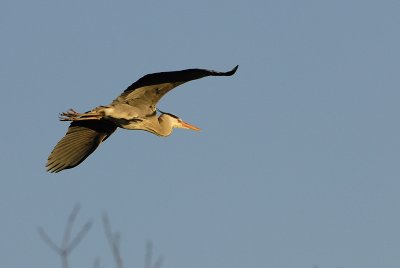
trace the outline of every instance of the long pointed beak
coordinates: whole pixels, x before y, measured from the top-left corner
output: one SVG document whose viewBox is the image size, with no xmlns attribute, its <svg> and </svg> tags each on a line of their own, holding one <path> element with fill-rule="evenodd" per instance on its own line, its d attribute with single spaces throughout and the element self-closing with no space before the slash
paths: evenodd
<svg viewBox="0 0 400 268">
<path fill-rule="evenodd" d="M 198 131 L 201 129 L 197 127 L 186 122 L 182 121 L 181 122 L 182 128 L 190 129 L 193 130 Z"/>
</svg>

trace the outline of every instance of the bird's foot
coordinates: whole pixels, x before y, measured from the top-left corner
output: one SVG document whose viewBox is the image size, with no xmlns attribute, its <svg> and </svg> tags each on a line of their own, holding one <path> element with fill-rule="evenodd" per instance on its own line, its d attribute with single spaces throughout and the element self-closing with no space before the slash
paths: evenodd
<svg viewBox="0 0 400 268">
<path fill-rule="evenodd" d="M 79 119 L 79 113 L 72 109 L 69 109 L 68 111 L 60 113 L 59 116 L 60 121 L 75 121 L 78 117 Z"/>
<path fill-rule="evenodd" d="M 102 116 L 98 113 L 96 111 L 92 111 L 85 113 L 79 113 L 72 109 L 70 109 L 67 111 L 59 114 L 59 120 L 62 121 L 71 121 L 90 120 L 97 120 L 101 119 Z"/>
</svg>

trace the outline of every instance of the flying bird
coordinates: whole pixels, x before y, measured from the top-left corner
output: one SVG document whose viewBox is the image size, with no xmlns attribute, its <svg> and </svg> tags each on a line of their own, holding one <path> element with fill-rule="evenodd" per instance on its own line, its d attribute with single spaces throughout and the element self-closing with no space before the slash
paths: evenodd
<svg viewBox="0 0 400 268">
<path fill-rule="evenodd" d="M 167 93 L 174 88 L 186 82 L 209 76 L 230 76 L 236 73 L 238 65 L 231 70 L 226 72 L 220 72 L 212 70 L 200 69 L 189 69 L 178 71 L 164 72 L 148 74 L 139 79 L 131 85 L 109 105 L 105 106 L 99 106 L 85 113 L 79 113 L 71 109 L 60 114 L 60 121 L 72 121 L 65 135 L 56 145 L 50 154 L 46 166 L 48 172 L 57 172 L 77 166 L 89 156 L 104 141 L 119 127 L 120 128 L 131 130 L 144 130 L 163 137 L 169 136 L 172 132 L 174 128 L 179 128 L 195 130 L 199 130 L 199 128 L 184 121 L 175 115 L 161 111 L 156 107 L 159 100 Z"/>
</svg>

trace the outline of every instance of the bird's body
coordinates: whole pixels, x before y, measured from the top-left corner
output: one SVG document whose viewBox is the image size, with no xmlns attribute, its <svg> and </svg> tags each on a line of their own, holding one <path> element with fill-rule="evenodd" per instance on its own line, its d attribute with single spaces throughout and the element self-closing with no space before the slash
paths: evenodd
<svg viewBox="0 0 400 268">
<path fill-rule="evenodd" d="M 152 133 L 156 135 L 165 137 L 171 134 L 174 128 L 182 128 L 196 130 L 200 129 L 185 122 L 173 114 L 161 112 L 158 116 L 156 106 L 159 100 L 168 92 L 172 89 L 186 82 L 208 76 L 231 76 L 237 71 L 238 65 L 230 71 L 226 72 L 219 72 L 201 69 L 190 69 L 179 71 L 155 73 L 146 75 L 131 85 L 109 105 L 105 106 L 99 106 L 86 113 L 79 113 L 72 110 L 60 114 L 60 121 L 72 121 L 65 136 L 59 141 L 49 156 L 47 164 L 47 170 L 51 172 L 56 172 L 77 166 L 93 152 L 101 142 L 108 138 L 118 127 L 130 130 L 144 130 Z"/>
</svg>

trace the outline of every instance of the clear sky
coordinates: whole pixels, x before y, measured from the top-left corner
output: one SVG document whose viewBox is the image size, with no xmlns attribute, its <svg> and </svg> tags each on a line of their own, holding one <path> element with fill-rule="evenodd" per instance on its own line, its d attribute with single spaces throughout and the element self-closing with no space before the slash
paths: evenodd
<svg viewBox="0 0 400 268">
<path fill-rule="evenodd" d="M 101 224 L 102 211 L 108 212 L 114 229 L 121 232 L 121 251 L 126 267 L 142 267 L 146 240 L 154 241 L 155 253 L 165 256 L 164 267 L 234 268 L 265 267 L 400 268 L 400 121 L 400 34 L 400 5 L 398 1 L 319 1 L 315 0 L 205 1 L 174 0 L 170 1 L 25 1 L 1 0 L 0 5 L 0 87 L 2 93 L 0 155 L 0 261 L 2 267 L 60 267 L 59 258 L 40 239 L 36 229 L 41 226 L 57 241 L 61 240 L 66 218 L 75 204 L 80 203 L 81 209 L 74 232 L 90 218 L 95 224 L 70 257 L 70 267 L 90 267 L 97 256 L 101 257 L 101 267 L 113 267 L 113 261 Z M 130 84 L 146 73 L 194 68 L 203 68 L 226 71 L 238 64 L 238 72 L 233 77 L 210 77 L 188 83 L 175 89 L 159 102 L 160 108 L 202 128 L 200 132 L 177 130 L 169 138 L 160 138 L 146 132 L 119 130 L 79 167 L 56 174 L 46 174 L 44 166 L 49 153 L 66 131 L 68 124 L 57 120 L 58 113 L 71 108 L 81 111 L 108 104 Z"/>
</svg>

